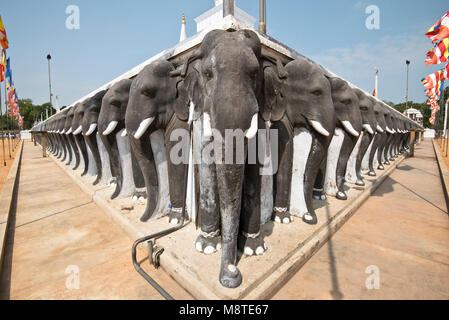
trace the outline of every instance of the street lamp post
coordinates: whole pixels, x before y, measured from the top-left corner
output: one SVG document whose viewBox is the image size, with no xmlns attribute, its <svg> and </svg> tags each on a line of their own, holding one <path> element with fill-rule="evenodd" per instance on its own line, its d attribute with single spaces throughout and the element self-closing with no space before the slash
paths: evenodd
<svg viewBox="0 0 449 320">
<path fill-rule="evenodd" d="M 408 108 L 408 83 L 409 73 L 409 69 L 410 61 L 408 60 L 406 60 L 407 75 L 406 80 L 406 98 L 405 96 L 406 100 L 406 111 Z"/>
<path fill-rule="evenodd" d="M 48 69 L 49 81 L 49 85 L 50 101 L 50 115 L 52 115 L 52 97 L 51 84 L 50 69 L 50 65 L 51 55 L 49 54 L 47 55 L 48 65 Z M 47 114 L 47 119 L 48 117 L 48 112 Z"/>
</svg>

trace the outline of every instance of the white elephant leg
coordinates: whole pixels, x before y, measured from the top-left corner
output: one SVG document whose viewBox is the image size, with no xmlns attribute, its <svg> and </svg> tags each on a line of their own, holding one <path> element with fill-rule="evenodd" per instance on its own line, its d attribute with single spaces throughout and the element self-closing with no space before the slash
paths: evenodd
<svg viewBox="0 0 449 320">
<path fill-rule="evenodd" d="M 364 134 L 364 132 L 362 131 L 352 152 L 349 158 L 346 171 L 345 178 L 346 181 L 352 183 L 356 183 L 357 179 L 356 168 L 357 155 L 358 155 L 360 149 L 360 145 Z"/>
<path fill-rule="evenodd" d="M 86 142 L 86 146 L 88 157 L 88 169 L 87 174 L 91 176 L 95 176 L 97 174 L 97 170 L 93 154 L 88 144 Z"/>
<path fill-rule="evenodd" d="M 168 214 L 168 209 L 170 204 L 167 163 L 165 150 L 164 139 L 164 134 L 162 130 L 157 130 L 150 135 L 150 141 L 153 154 L 156 166 L 157 173 L 158 177 L 158 192 L 159 198 L 157 202 L 158 204 L 155 210 L 155 218 L 159 218 L 164 216 Z"/>
<path fill-rule="evenodd" d="M 96 135 L 97 143 L 99 151 L 101 161 L 102 171 L 102 178 L 100 182 L 102 184 L 107 184 L 112 180 L 112 176 L 110 164 L 109 156 L 100 137 L 98 133 Z"/>
<path fill-rule="evenodd" d="M 361 170 L 362 174 L 367 174 L 369 171 L 369 158 L 375 139 L 373 138 L 365 154 L 362 159 Z"/>
<path fill-rule="evenodd" d="M 299 129 L 295 129 L 293 141 L 293 153 L 292 176 L 291 184 L 290 205 L 290 213 L 301 217 L 308 212 L 304 192 L 304 178 L 305 170 L 312 143 L 312 136 L 309 131 L 303 128 Z"/>
<path fill-rule="evenodd" d="M 327 163 L 325 177 L 324 188 L 324 192 L 328 195 L 332 196 L 336 196 L 338 190 L 336 182 L 336 170 L 341 148 L 343 143 L 344 138 L 344 134 L 342 129 L 336 128 L 330 144 L 328 150 Z"/>
</svg>

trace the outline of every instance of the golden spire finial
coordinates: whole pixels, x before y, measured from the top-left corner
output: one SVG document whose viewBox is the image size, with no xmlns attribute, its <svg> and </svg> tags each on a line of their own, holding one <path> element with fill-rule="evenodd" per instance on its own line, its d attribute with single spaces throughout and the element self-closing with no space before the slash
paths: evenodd
<svg viewBox="0 0 449 320">
<path fill-rule="evenodd" d="M 185 17 L 183 12 L 182 17 L 182 23 L 185 24 Z"/>
</svg>

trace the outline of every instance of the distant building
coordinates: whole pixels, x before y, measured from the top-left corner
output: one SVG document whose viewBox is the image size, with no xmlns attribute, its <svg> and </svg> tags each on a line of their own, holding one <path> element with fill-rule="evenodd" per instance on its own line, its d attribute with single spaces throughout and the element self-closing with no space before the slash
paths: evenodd
<svg viewBox="0 0 449 320">
<path fill-rule="evenodd" d="M 418 110 L 414 108 L 410 108 L 404 111 L 404 115 L 405 115 L 412 120 L 413 120 L 420 124 L 421 125 L 423 125 L 423 117 L 422 113 Z"/>
</svg>

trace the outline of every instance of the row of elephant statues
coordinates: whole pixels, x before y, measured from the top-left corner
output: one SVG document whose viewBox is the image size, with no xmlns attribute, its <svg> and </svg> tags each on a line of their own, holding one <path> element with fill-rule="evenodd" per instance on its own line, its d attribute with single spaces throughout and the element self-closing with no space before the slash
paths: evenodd
<svg viewBox="0 0 449 320">
<path fill-rule="evenodd" d="M 330 195 L 342 200 L 347 199 L 345 188 L 351 165 L 355 184 L 364 186 L 362 168 L 364 160 L 368 175 L 372 176 L 409 147 L 409 131 L 419 126 L 389 107 L 339 78 L 327 76 L 322 68 L 306 59 L 295 59 L 285 63 L 276 57 L 263 54 L 260 40 L 254 32 L 249 30 L 229 31 L 215 30 L 208 33 L 201 44 L 181 66 L 175 66 L 169 61 L 160 59 L 146 66 L 135 78 L 118 81 L 108 89 L 58 113 L 32 130 L 47 132 L 49 148 L 64 161 L 75 164 L 74 169 L 84 162 L 83 175 L 88 173 L 88 161 L 95 164 L 97 177 L 94 184 L 103 180 L 106 166 L 110 171 L 115 188 L 111 198 L 119 196 L 125 179 L 123 167 L 127 164 L 134 183 L 134 196 L 147 198 L 142 222 L 154 218 L 160 200 L 161 176 L 152 135 L 160 133 L 159 142 L 165 150 L 165 155 L 170 205 L 169 222 L 176 223 L 181 222 L 185 206 L 185 178 L 189 163 L 171 161 L 172 153 L 178 142 L 172 140 L 173 132 L 181 129 L 192 135 L 194 142 L 188 140 L 195 158 L 228 130 L 243 132 L 243 148 L 238 149 L 236 142 L 215 144 L 212 152 L 215 162 L 195 162 L 195 179 L 199 194 L 198 219 L 201 229 L 195 244 L 197 250 L 208 255 L 222 249 L 219 279 L 223 286 L 233 288 L 241 284 L 242 276 L 236 265 L 238 249 L 248 255 L 262 255 L 268 249 L 260 232 L 262 211 L 267 209 L 264 200 L 269 192 L 271 199 L 270 218 L 280 224 L 293 222 L 293 215 L 298 216 L 307 224 L 316 224 L 318 220 L 313 204 L 313 199 L 324 200 Z M 249 162 L 251 141 L 257 140 L 256 149 L 261 149 L 260 132 L 265 132 L 263 136 L 270 144 L 264 154 L 269 155 L 271 164 L 276 159 L 276 170 L 268 175 L 261 175 L 261 168 L 267 164 L 260 160 Z M 229 148 L 243 156 L 244 162 L 226 159 L 224 155 Z M 125 141 L 131 156 L 125 160 L 120 155 L 120 141 Z M 106 150 L 107 159 L 102 155 L 101 150 Z"/>
</svg>

